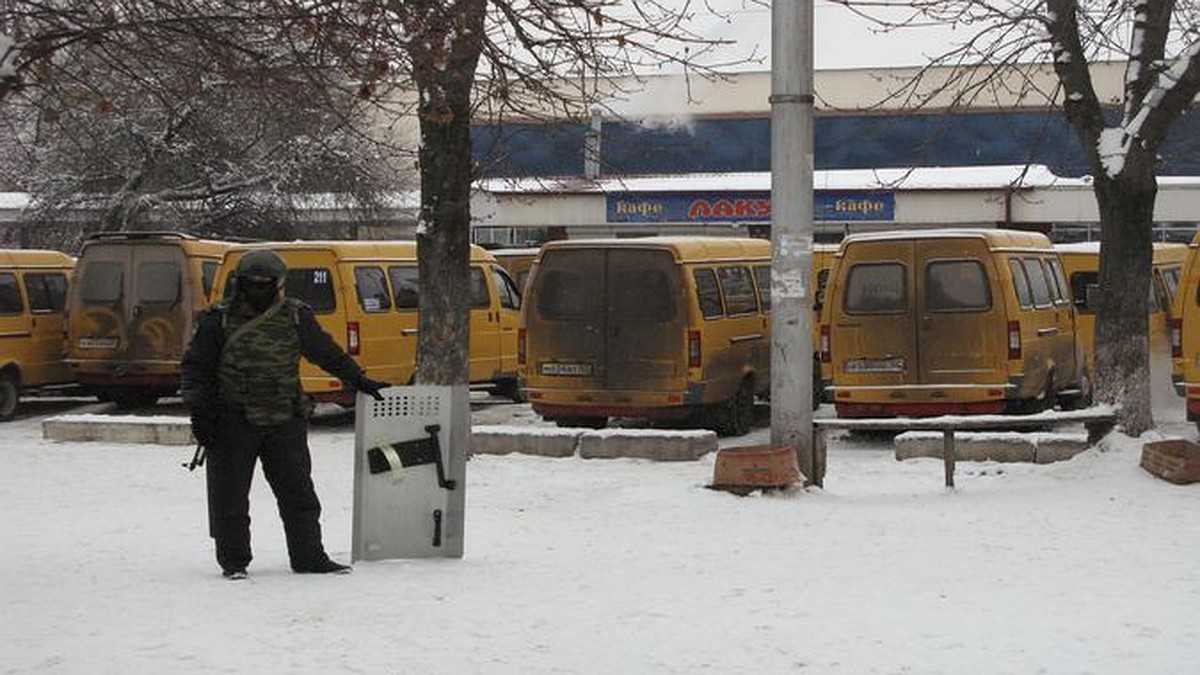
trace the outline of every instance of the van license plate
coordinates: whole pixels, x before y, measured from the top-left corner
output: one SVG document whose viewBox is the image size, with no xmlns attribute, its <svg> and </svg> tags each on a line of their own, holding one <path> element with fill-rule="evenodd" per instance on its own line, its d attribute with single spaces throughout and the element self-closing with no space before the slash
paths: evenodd
<svg viewBox="0 0 1200 675">
<path fill-rule="evenodd" d="M 591 376 L 593 372 L 592 364 L 586 363 L 542 363 L 540 367 L 540 373 L 545 376 L 561 376 L 584 377 Z"/>
<path fill-rule="evenodd" d="M 108 338 L 82 338 L 78 340 L 78 347 L 82 349 L 112 349 L 118 347 L 118 338 L 112 337 Z"/>
<path fill-rule="evenodd" d="M 905 360 L 901 357 L 893 357 L 895 358 L 875 359 L 858 359 L 847 361 L 845 367 L 846 372 L 851 373 L 905 372 Z"/>
</svg>

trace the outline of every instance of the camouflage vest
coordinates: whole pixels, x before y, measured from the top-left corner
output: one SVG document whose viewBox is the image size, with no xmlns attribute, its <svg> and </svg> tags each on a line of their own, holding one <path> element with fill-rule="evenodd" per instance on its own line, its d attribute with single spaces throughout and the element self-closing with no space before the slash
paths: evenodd
<svg viewBox="0 0 1200 675">
<path fill-rule="evenodd" d="M 257 316 L 247 316 L 222 306 L 225 338 L 218 369 L 218 385 L 222 400 L 231 408 L 243 411 L 248 421 L 256 425 L 273 425 L 285 422 L 302 412 L 305 399 L 301 387 L 298 367 L 301 356 L 297 325 L 297 301 L 285 298 Z"/>
</svg>

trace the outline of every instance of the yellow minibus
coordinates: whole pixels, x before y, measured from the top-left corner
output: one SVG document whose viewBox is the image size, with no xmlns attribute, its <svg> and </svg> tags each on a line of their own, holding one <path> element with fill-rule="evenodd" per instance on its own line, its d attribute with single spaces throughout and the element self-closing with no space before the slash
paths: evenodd
<svg viewBox="0 0 1200 675">
<path fill-rule="evenodd" d="M 208 303 L 218 266 L 229 242 L 197 238 L 177 232 L 115 232 L 92 235 L 85 242 L 77 262 L 76 279 L 68 294 L 68 362 L 77 381 L 91 389 L 101 400 L 111 400 L 123 407 L 148 405 L 178 390 L 181 358 L 193 331 L 195 317 Z"/>
<path fill-rule="evenodd" d="M 1091 395 L 1087 361 L 1076 333 L 1075 314 L 1061 262 L 1049 239 L 1038 233 L 996 229 L 931 229 L 857 234 L 847 237 L 840 246 L 828 295 L 827 325 L 823 325 L 823 359 L 829 362 L 836 413 L 843 417 L 898 416 L 1016 412 L 1085 405 Z"/>
<path fill-rule="evenodd" d="M 416 366 L 419 291 L 416 241 L 297 241 L 233 246 L 224 258 L 214 295 L 227 296 L 233 271 L 245 251 L 265 247 L 280 255 L 289 268 L 284 292 L 309 304 L 321 325 L 373 378 L 397 384 L 413 383 Z M 521 401 L 516 359 L 517 327 L 521 297 L 514 282 L 491 254 L 472 244 L 470 256 L 470 320 L 469 377 L 472 384 L 489 384 L 498 394 Z M 305 360 L 300 364 L 303 389 L 316 400 L 353 406 L 354 393 L 344 390 L 340 381 Z"/>
<path fill-rule="evenodd" d="M 549 242 L 541 247 L 523 304 L 519 343 L 526 394 L 536 413 L 563 426 L 605 427 L 610 417 L 693 419 L 726 435 L 741 435 L 749 429 L 755 395 L 769 394 L 771 243 L 762 239 L 666 236 L 625 239 L 586 239 Z"/>
<path fill-rule="evenodd" d="M 1148 335 L 1152 356 L 1165 358 L 1170 350 L 1170 329 L 1174 300 L 1188 254 L 1188 245 L 1180 243 L 1155 243 L 1153 247 L 1150 295 L 1148 302 Z M 1099 242 L 1081 242 L 1054 245 L 1062 261 L 1065 275 L 1071 288 L 1077 315 L 1077 326 L 1089 363 L 1094 364 L 1095 318 L 1095 307 L 1099 273 Z"/>
<path fill-rule="evenodd" d="M 500 265 L 504 267 L 516 284 L 519 290 L 524 291 L 533 263 L 539 250 L 538 248 L 500 248 L 489 250 Z"/>
<path fill-rule="evenodd" d="M 17 410 L 21 394 L 38 388 L 73 383 L 73 376 L 64 359 L 66 326 L 64 316 L 69 279 L 74 266 L 74 259 L 64 253 L 48 250 L 9 250 L 0 250 L 0 420 L 10 419 Z"/>
<path fill-rule="evenodd" d="M 1195 422 L 1200 430 L 1200 233 L 1197 233 L 1190 244 L 1187 258 L 1175 298 L 1171 328 L 1172 380 L 1176 393 L 1186 398 L 1186 415 L 1188 420 Z"/>
</svg>

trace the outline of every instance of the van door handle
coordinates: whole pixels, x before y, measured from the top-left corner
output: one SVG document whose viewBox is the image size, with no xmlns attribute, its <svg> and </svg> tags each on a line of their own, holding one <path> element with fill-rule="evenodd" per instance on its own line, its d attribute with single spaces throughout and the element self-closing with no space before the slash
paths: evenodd
<svg viewBox="0 0 1200 675">
<path fill-rule="evenodd" d="M 730 344 L 734 344 L 763 339 L 764 335 L 760 333 L 759 334 L 755 334 L 740 336 L 736 336 L 729 338 Z"/>
<path fill-rule="evenodd" d="M 1045 336 L 1054 335 L 1058 333 L 1059 329 L 1056 327 L 1044 327 L 1036 330 L 1036 334 L 1039 336 Z"/>
<path fill-rule="evenodd" d="M 405 328 L 400 330 L 401 336 L 414 336 L 418 334 L 418 329 L 414 328 Z"/>
</svg>

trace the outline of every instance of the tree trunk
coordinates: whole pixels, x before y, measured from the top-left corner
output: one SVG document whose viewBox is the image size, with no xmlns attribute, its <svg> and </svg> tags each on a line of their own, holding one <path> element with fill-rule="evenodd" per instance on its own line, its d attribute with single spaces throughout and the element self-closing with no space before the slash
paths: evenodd
<svg viewBox="0 0 1200 675">
<path fill-rule="evenodd" d="M 1150 401 L 1151 397 L 1147 314 L 1151 275 L 1153 214 L 1157 190 L 1152 157 L 1131 149 L 1124 170 L 1114 179 L 1101 174 L 1096 177 L 1095 192 L 1101 216 L 1101 246 L 1096 331 L 1095 393 L 1097 402 L 1121 405 L 1119 418 L 1126 434 L 1136 437 L 1154 426 Z"/>
<path fill-rule="evenodd" d="M 471 96 L 480 49 L 486 0 L 435 1 L 427 3 L 415 2 L 410 5 L 426 18 L 424 39 L 413 40 L 414 73 L 419 92 L 421 214 L 417 234 L 420 314 L 416 382 L 446 386 L 469 384 L 469 305 L 470 203 L 473 169 L 470 138 Z"/>
</svg>

